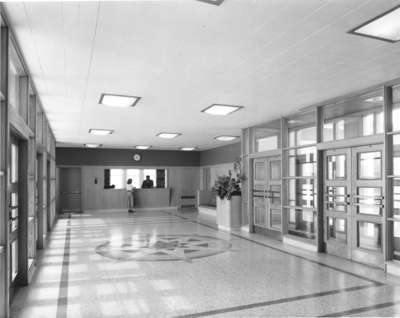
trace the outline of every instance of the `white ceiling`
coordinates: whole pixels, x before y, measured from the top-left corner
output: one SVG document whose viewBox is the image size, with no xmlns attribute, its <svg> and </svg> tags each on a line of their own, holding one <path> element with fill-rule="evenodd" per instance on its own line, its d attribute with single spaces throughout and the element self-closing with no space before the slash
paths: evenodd
<svg viewBox="0 0 400 318">
<path fill-rule="evenodd" d="M 321 101 L 400 77 L 400 43 L 394 44 L 347 34 L 347 31 L 400 3 L 393 0 L 226 0 L 220 7 L 193 0 L 167 0 L 163 1 L 100 2 L 12 2 L 4 4 L 59 145 L 78 145 L 97 142 L 107 147 L 131 147 L 135 145 L 151 145 L 156 148 L 171 148 L 183 146 L 196 146 L 203 150 L 225 144 L 214 140 L 215 136 L 229 134 L 240 135 L 242 128 L 269 120 Z M 102 92 L 140 96 L 141 100 L 135 108 L 123 109 L 110 108 L 97 104 Z M 205 115 L 199 111 L 214 103 L 240 105 L 246 108 L 226 117 Z M 89 128 L 115 129 L 114 135 L 102 137 L 88 135 Z M 183 135 L 173 140 L 164 140 L 154 136 L 160 132 L 179 132 Z"/>
</svg>

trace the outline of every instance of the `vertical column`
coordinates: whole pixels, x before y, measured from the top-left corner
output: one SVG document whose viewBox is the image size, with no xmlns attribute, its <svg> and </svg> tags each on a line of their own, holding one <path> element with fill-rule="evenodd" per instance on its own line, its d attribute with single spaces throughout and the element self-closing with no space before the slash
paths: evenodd
<svg viewBox="0 0 400 318">
<path fill-rule="evenodd" d="M 282 235 L 288 234 L 288 215 L 287 210 L 283 207 L 287 205 L 288 199 L 288 188 L 286 180 L 283 178 L 287 175 L 288 163 L 288 157 L 284 149 L 289 145 L 287 145 L 288 137 L 288 127 L 286 118 L 281 118 L 281 183 L 282 187 L 281 204 L 281 209 L 282 231 Z"/>
<path fill-rule="evenodd" d="M 0 317 L 8 317 L 9 311 L 9 254 L 9 238 L 8 195 L 8 174 L 7 170 L 8 160 L 9 128 L 8 117 L 8 106 L 7 102 L 8 96 L 8 48 L 9 42 L 8 27 L 1 27 L 0 40 L 0 87 L 3 97 L 0 103 L 0 189 L 0 272 Z"/>
<path fill-rule="evenodd" d="M 384 203 L 383 228 L 383 253 L 385 261 L 393 259 L 393 233 L 394 222 L 388 220 L 388 218 L 392 218 L 393 214 L 393 178 L 387 176 L 393 175 L 393 135 L 387 133 L 392 131 L 392 88 L 385 86 L 384 89 L 384 126 L 385 130 L 384 149 L 385 167 L 383 176 L 385 183 L 384 189 L 385 195 Z"/>
<path fill-rule="evenodd" d="M 317 211 L 317 248 L 318 252 L 322 252 L 325 250 L 324 241 L 324 205 L 324 198 L 323 165 L 323 150 L 318 150 L 317 146 L 316 168 L 317 170 L 315 182 L 316 182 L 315 188 L 317 199 L 316 205 Z M 321 143 L 323 139 L 323 112 L 322 107 L 317 107 L 315 112 L 316 120 L 316 127 L 317 131 L 316 140 L 317 144 Z"/>
</svg>

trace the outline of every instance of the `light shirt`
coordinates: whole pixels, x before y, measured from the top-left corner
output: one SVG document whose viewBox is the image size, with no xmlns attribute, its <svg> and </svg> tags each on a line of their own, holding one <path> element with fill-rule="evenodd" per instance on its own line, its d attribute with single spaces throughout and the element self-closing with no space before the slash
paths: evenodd
<svg viewBox="0 0 400 318">
<path fill-rule="evenodd" d="M 133 184 L 127 184 L 126 189 L 128 192 L 134 191 L 133 190 Z"/>
</svg>

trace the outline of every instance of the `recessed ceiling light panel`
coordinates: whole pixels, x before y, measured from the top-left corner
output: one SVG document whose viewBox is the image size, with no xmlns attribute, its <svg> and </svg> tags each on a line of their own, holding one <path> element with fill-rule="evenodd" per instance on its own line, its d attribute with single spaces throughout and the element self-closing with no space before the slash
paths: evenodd
<svg viewBox="0 0 400 318">
<path fill-rule="evenodd" d="M 349 33 L 381 40 L 391 42 L 395 42 L 400 41 L 400 5 L 372 19 L 353 29 L 349 31 Z"/>
<path fill-rule="evenodd" d="M 238 138 L 237 136 L 219 136 L 214 138 L 217 140 L 220 141 L 230 141 L 234 140 Z"/>
<path fill-rule="evenodd" d="M 158 134 L 157 133 L 157 137 L 165 139 L 173 139 L 181 135 L 180 133 L 172 133 L 162 132 Z"/>
<path fill-rule="evenodd" d="M 225 116 L 233 113 L 243 108 L 242 106 L 238 106 L 221 104 L 214 104 L 202 110 L 202 112 L 212 115 L 214 115 Z"/>
<path fill-rule="evenodd" d="M 197 148 L 195 147 L 184 147 L 180 148 L 182 151 L 193 151 Z"/>
<path fill-rule="evenodd" d="M 151 148 L 151 146 L 137 145 L 139 146 L 135 146 L 136 149 L 141 150 L 146 150 Z"/>
<path fill-rule="evenodd" d="M 89 129 L 89 133 L 95 135 L 103 136 L 106 135 L 111 134 L 115 131 L 107 129 L 106 129 Z"/>
<path fill-rule="evenodd" d="M 132 107 L 136 105 L 140 99 L 140 97 L 123 95 L 109 94 L 103 93 L 100 98 L 99 103 L 100 104 L 107 106 L 114 107 Z"/>
<path fill-rule="evenodd" d="M 219 6 L 224 0 L 199 0 L 197 1 L 204 2 L 210 4 L 217 5 Z"/>
<path fill-rule="evenodd" d="M 87 148 L 98 148 L 102 146 L 101 144 L 85 144 L 83 145 Z"/>
</svg>

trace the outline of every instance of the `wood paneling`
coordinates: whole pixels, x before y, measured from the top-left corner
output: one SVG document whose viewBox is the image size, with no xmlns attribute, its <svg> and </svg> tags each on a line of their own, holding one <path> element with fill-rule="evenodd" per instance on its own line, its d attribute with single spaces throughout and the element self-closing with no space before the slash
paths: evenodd
<svg viewBox="0 0 400 318">
<path fill-rule="evenodd" d="M 126 207 L 126 195 L 125 190 L 108 189 L 104 189 L 104 169 L 109 168 L 130 168 L 128 167 L 92 166 L 82 166 L 82 192 L 82 209 L 85 210 L 108 209 L 122 209 Z M 176 207 L 179 202 L 180 195 L 196 195 L 199 185 L 199 167 L 153 167 L 151 168 L 167 169 L 167 184 L 170 189 L 171 187 L 171 206 Z M 95 179 L 97 179 L 97 184 L 95 183 Z"/>
</svg>

